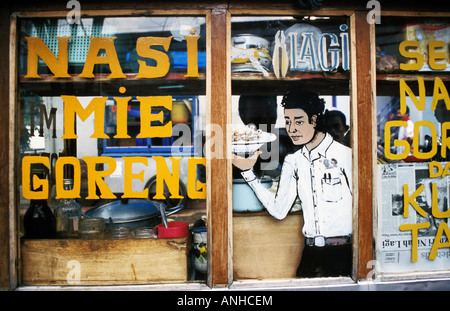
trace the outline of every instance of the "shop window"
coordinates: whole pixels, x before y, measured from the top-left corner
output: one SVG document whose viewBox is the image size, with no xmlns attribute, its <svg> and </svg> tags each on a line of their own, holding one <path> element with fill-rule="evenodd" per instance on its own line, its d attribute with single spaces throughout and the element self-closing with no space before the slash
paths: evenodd
<svg viewBox="0 0 450 311">
<path fill-rule="evenodd" d="M 56 284 L 60 285 L 141 284 L 206 280 L 207 255 L 205 193 L 205 163 L 203 155 L 203 143 L 206 107 L 206 20 L 203 16 L 149 17 L 83 17 L 79 23 L 69 24 L 65 18 L 18 18 L 19 119 L 20 139 L 18 169 L 21 173 L 17 189 L 19 196 L 21 268 L 20 285 Z M 43 210 L 45 215 L 39 223 L 31 216 Z"/>
<path fill-rule="evenodd" d="M 287 16 L 266 17 L 232 16 L 231 52 L 233 129 L 232 133 L 233 161 L 233 229 L 234 278 L 238 280 L 347 276 L 351 277 L 352 257 L 352 152 L 350 142 L 349 51 L 349 20 L 339 17 Z"/>
<path fill-rule="evenodd" d="M 376 26 L 377 103 L 378 161 L 377 167 L 378 189 L 376 257 L 380 274 L 385 274 L 421 271 L 426 272 L 450 269 L 449 254 L 449 220 L 448 147 L 447 143 L 450 102 L 448 93 L 450 25 L 447 18 L 396 17 Z"/>
</svg>

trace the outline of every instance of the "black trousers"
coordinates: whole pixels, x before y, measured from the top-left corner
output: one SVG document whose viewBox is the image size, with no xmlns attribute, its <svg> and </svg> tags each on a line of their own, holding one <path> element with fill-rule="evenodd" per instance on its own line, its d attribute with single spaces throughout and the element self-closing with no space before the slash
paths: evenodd
<svg viewBox="0 0 450 311">
<path fill-rule="evenodd" d="M 351 276 L 352 260 L 352 244 L 346 244 L 344 245 L 328 245 L 321 247 L 305 245 L 300 264 L 297 270 L 297 277 L 328 277 L 347 276 Z"/>
</svg>

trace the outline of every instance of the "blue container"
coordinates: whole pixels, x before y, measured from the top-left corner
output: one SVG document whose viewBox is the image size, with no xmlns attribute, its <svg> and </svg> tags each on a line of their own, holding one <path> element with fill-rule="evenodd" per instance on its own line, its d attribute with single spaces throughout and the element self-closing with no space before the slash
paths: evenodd
<svg viewBox="0 0 450 311">
<path fill-rule="evenodd" d="M 238 212 L 256 212 L 263 211 L 264 207 L 256 196 L 253 191 L 244 179 L 233 179 L 233 211 Z M 262 185 L 266 188 L 270 188 L 272 185 L 272 179 L 261 179 L 260 181 Z"/>
</svg>

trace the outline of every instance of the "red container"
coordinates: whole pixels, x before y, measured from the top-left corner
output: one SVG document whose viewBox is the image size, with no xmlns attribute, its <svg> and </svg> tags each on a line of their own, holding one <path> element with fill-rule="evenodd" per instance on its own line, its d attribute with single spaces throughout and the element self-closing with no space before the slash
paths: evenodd
<svg viewBox="0 0 450 311">
<path fill-rule="evenodd" d="M 168 222 L 168 228 L 165 227 L 163 223 L 160 224 L 156 226 L 158 238 L 174 238 L 185 237 L 188 235 L 189 229 L 189 224 L 185 222 L 179 222 L 173 221 L 175 222 Z"/>
</svg>

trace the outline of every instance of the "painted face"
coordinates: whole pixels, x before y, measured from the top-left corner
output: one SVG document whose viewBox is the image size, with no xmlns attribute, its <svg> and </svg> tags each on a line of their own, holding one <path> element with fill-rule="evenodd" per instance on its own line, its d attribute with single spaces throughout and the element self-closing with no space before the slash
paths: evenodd
<svg viewBox="0 0 450 311">
<path fill-rule="evenodd" d="M 309 122 L 308 116 L 303 109 L 295 108 L 297 109 L 285 109 L 284 113 L 285 117 L 285 124 L 286 130 L 293 143 L 296 145 L 303 145 L 311 141 L 314 136 L 315 132 L 315 120 L 316 116 L 312 116 L 312 123 Z"/>
</svg>

